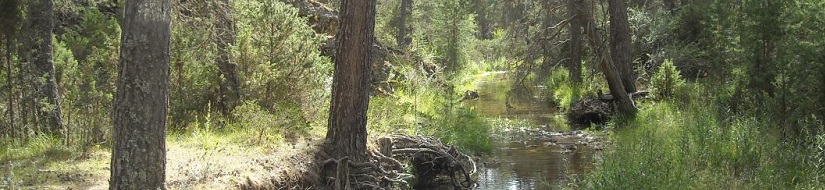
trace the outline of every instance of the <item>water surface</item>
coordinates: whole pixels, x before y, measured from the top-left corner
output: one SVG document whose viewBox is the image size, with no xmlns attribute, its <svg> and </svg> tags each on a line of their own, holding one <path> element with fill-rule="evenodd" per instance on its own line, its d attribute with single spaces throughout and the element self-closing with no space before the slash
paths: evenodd
<svg viewBox="0 0 825 190">
<path fill-rule="evenodd" d="M 592 169 L 594 161 L 600 158 L 600 152 L 592 145 L 596 142 L 591 136 L 556 125 L 552 122 L 557 109 L 539 92 L 545 91 L 542 86 L 531 86 L 521 90 L 511 91 L 512 83 L 507 72 L 491 72 L 483 75 L 478 78 L 476 85 L 479 99 L 466 102 L 486 117 L 499 120 L 495 123 L 521 123 L 514 127 L 508 127 L 495 134 L 495 150 L 492 157 L 482 159 L 478 173 L 478 189 L 556 189 L 561 185 L 565 185 L 575 178 Z"/>
</svg>

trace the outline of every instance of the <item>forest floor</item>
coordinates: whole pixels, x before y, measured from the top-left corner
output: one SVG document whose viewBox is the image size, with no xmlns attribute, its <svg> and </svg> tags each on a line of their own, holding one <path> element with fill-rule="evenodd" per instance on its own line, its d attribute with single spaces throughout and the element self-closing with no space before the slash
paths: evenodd
<svg viewBox="0 0 825 190">
<path fill-rule="evenodd" d="M 295 139 L 293 143 L 253 143 L 247 138 L 232 134 L 200 134 L 198 135 L 171 135 L 167 139 L 167 188 L 172 189 L 237 189 L 240 184 L 252 181 L 295 180 L 300 177 L 303 170 L 307 170 L 322 139 L 319 135 L 309 135 L 309 137 Z M 75 151 L 57 146 L 47 147 L 49 143 L 30 142 L 25 145 L 0 150 L 0 177 L 0 189 L 108 189 L 109 172 L 111 152 L 110 148 L 91 148 L 85 151 Z"/>
</svg>

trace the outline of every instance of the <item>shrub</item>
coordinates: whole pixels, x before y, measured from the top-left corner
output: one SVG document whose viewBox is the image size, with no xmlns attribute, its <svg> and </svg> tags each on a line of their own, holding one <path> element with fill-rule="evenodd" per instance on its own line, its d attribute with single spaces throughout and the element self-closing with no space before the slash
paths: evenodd
<svg viewBox="0 0 825 190">
<path fill-rule="evenodd" d="M 656 97 L 661 98 L 668 98 L 672 96 L 677 92 L 678 88 L 680 88 L 685 84 L 684 80 L 680 78 L 680 73 L 673 64 L 672 60 L 665 60 L 659 67 L 658 71 L 654 74 L 651 80 L 651 84 L 653 88 L 653 93 Z"/>
<path fill-rule="evenodd" d="M 324 120 L 323 116 L 327 106 L 323 106 L 328 100 L 329 93 L 326 89 L 332 83 L 327 79 L 331 76 L 333 67 L 329 58 L 321 55 L 320 47 L 324 44 L 326 39 L 321 35 L 317 34 L 307 23 L 306 18 L 299 17 L 297 9 L 282 2 L 260 1 L 235 1 L 237 25 L 237 44 L 234 48 L 234 55 L 241 83 L 242 92 L 248 100 L 254 100 L 265 109 L 272 111 L 278 107 L 282 107 L 286 105 L 294 106 L 304 113 L 304 117 L 319 121 Z"/>
<path fill-rule="evenodd" d="M 234 110 L 232 114 L 236 119 L 236 122 L 230 124 L 232 130 L 240 131 L 250 135 L 253 139 L 249 141 L 253 143 L 261 143 L 277 141 L 281 140 L 285 137 L 294 137 L 298 134 L 306 134 L 310 128 L 308 121 L 304 118 L 302 113 L 296 106 L 282 105 L 277 106 L 275 111 L 271 112 L 264 109 L 257 103 L 253 101 L 246 101 Z"/>
<path fill-rule="evenodd" d="M 583 97 L 588 96 L 588 93 L 595 93 L 599 89 L 603 88 L 605 86 L 604 81 L 598 79 L 594 81 L 590 78 L 585 78 L 581 84 L 572 84 L 569 78 L 569 71 L 565 68 L 555 68 L 550 77 L 548 77 L 544 83 L 551 94 L 552 101 L 556 103 L 558 107 L 564 110 L 569 110 L 577 101 Z"/>
<path fill-rule="evenodd" d="M 332 65 L 329 58 L 321 55 L 321 47 L 326 39 L 314 31 L 307 23 L 307 19 L 299 16 L 296 8 L 282 2 L 261 0 L 233 1 L 235 28 L 235 43 L 228 44 L 230 62 L 236 66 L 235 70 L 239 85 L 239 99 L 253 102 L 267 113 L 280 113 L 285 110 L 300 113 L 297 117 L 310 121 L 319 126 L 324 125 L 329 94 L 326 90 L 331 83 Z M 174 7 L 188 14 L 175 14 L 173 24 L 172 51 L 172 63 L 170 105 L 170 124 L 172 128 L 186 126 L 221 107 L 205 105 L 218 105 L 224 94 L 221 84 L 222 78 L 215 62 L 219 55 L 216 38 L 225 31 L 219 31 L 212 10 L 213 2 L 182 2 Z M 232 123 L 231 117 L 224 120 Z"/>
<path fill-rule="evenodd" d="M 66 129 L 65 136 L 69 145 L 78 145 L 87 146 L 107 141 L 111 123 L 111 105 L 115 91 L 115 85 L 117 74 L 118 55 L 121 31 L 119 26 L 114 17 L 101 12 L 93 6 L 81 9 L 79 23 L 74 27 L 65 27 L 65 32 L 60 36 L 56 36 L 52 41 L 55 78 L 60 98 L 64 124 Z"/>
</svg>

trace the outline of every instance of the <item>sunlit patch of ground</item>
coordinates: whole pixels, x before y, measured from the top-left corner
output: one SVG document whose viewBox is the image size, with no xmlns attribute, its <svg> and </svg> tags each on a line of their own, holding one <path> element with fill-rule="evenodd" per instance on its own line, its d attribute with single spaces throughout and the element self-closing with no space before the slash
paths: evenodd
<svg viewBox="0 0 825 190">
<path fill-rule="evenodd" d="M 296 139 L 294 143 L 276 142 L 258 143 L 242 138 L 212 134 L 180 137 L 170 136 L 167 140 L 167 188 L 172 189 L 237 189 L 237 185 L 248 180 L 265 179 L 277 179 L 281 176 L 298 176 L 305 165 L 312 161 L 312 156 L 321 138 L 316 135 L 309 137 Z M 111 150 L 107 148 L 92 148 L 85 153 L 63 150 L 48 150 L 43 154 L 33 153 L 31 157 L 15 157 L 11 155 L 3 155 L 0 160 L 0 189 L 108 189 Z M 14 154 L 16 151 L 6 151 L 2 154 Z"/>
</svg>

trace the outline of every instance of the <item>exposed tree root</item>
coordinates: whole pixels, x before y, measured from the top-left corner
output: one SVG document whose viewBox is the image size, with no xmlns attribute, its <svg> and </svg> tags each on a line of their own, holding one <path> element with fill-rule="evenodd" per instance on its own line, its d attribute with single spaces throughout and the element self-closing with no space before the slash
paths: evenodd
<svg viewBox="0 0 825 190">
<path fill-rule="evenodd" d="M 469 156 L 460 152 L 454 147 L 445 145 L 436 139 L 425 137 L 393 136 L 393 144 L 395 148 L 392 150 L 394 157 L 403 160 L 409 160 L 412 164 L 417 180 L 416 187 L 428 187 L 440 185 L 437 180 L 439 176 L 449 177 L 451 184 L 457 189 L 467 189 L 472 188 L 475 184 L 471 177 L 476 171 L 476 165 L 474 160 Z M 457 177 L 464 177 L 463 181 L 458 181 Z M 471 168 L 469 172 L 467 168 Z"/>
<path fill-rule="evenodd" d="M 475 183 L 470 177 L 475 171 L 475 164 L 473 160 L 453 147 L 447 146 L 436 140 L 430 138 L 395 135 L 388 137 L 379 138 L 380 149 L 370 149 L 367 156 L 367 161 L 357 162 L 346 157 L 338 159 L 327 158 L 320 163 L 324 175 L 323 184 L 330 189 L 354 189 L 407 189 L 411 187 L 408 182 L 411 178 L 416 178 L 416 187 L 429 187 L 443 185 L 437 181 L 438 177 L 449 177 L 451 184 L 457 189 L 464 189 L 471 188 Z M 415 174 L 406 173 L 410 164 L 404 164 L 410 162 Z M 472 167 L 470 172 L 465 168 Z M 465 178 L 459 181 L 460 176 Z"/>
<path fill-rule="evenodd" d="M 445 145 L 433 138 L 418 136 L 394 135 L 377 139 L 375 145 L 370 147 L 365 161 L 355 161 L 348 157 L 333 159 L 326 153 L 323 142 L 309 150 L 294 160 L 289 161 L 296 166 L 284 171 L 274 171 L 271 177 L 256 179 L 247 178 L 236 186 L 240 189 L 260 190 L 267 189 L 408 189 L 412 188 L 411 181 L 415 181 L 415 188 L 429 188 L 448 185 L 458 189 L 469 189 L 475 186 L 475 182 L 471 177 L 476 171 L 476 164 L 472 158 L 451 146 Z"/>
</svg>

